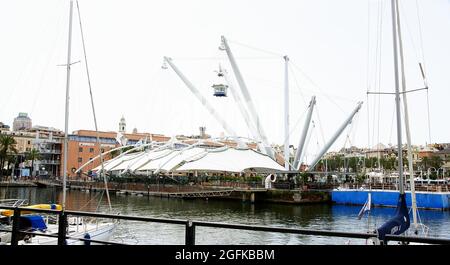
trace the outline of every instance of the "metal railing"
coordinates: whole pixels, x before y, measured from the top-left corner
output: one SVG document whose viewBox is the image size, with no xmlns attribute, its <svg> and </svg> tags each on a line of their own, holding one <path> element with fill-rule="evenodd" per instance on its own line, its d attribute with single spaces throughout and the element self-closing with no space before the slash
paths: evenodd
<svg viewBox="0 0 450 265">
<path fill-rule="evenodd" d="M 68 215 L 85 217 L 104 218 L 119 220 L 151 222 L 182 225 L 185 226 L 185 245 L 195 245 L 196 241 L 196 227 L 204 227 L 253 231 L 284 233 L 317 236 L 338 237 L 360 239 L 368 239 L 377 237 L 376 233 L 361 233 L 337 231 L 290 228 L 234 224 L 215 222 L 209 222 L 175 219 L 157 218 L 149 217 L 99 213 L 76 211 L 62 211 L 19 207 L 1 206 L 2 209 L 14 210 L 12 230 L 4 229 L 0 229 L 0 231 L 12 233 L 11 240 L 11 245 L 18 245 L 20 234 L 26 234 L 58 238 L 57 245 L 66 245 L 66 239 L 72 239 L 87 242 L 115 245 L 125 245 L 120 243 L 67 236 L 66 228 L 68 223 L 67 221 Z M 34 212 L 39 213 L 53 214 L 58 216 L 58 234 L 56 235 L 32 232 L 19 230 L 20 211 Z M 386 241 L 395 241 L 407 243 L 414 242 L 414 243 L 437 244 L 450 244 L 450 239 L 445 238 L 417 237 L 398 235 L 385 235 Z"/>
</svg>

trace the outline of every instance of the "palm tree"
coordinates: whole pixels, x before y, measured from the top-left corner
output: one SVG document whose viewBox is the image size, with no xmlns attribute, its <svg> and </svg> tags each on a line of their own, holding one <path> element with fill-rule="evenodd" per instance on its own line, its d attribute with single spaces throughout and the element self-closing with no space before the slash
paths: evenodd
<svg viewBox="0 0 450 265">
<path fill-rule="evenodd" d="M 40 155 L 38 150 L 34 148 L 27 154 L 27 160 L 31 160 L 32 164 L 31 168 L 32 174 L 34 170 L 34 161 L 40 159 Z"/>
<path fill-rule="evenodd" d="M 3 177 L 3 171 L 5 162 L 8 160 L 8 156 L 12 154 L 16 154 L 17 152 L 16 146 L 15 148 L 16 143 L 15 139 L 11 136 L 2 134 L 0 134 L 0 177 Z"/>
</svg>

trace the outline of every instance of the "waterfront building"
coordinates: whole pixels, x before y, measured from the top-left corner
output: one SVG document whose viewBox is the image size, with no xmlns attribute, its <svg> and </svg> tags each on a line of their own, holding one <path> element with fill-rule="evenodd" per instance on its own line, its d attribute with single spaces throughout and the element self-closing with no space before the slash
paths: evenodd
<svg viewBox="0 0 450 265">
<path fill-rule="evenodd" d="M 29 118 L 27 113 L 25 113 L 21 112 L 14 120 L 13 123 L 13 131 L 19 131 L 31 129 L 32 125 L 32 121 L 30 117 Z"/>
<path fill-rule="evenodd" d="M 420 160 L 426 157 L 429 158 L 430 158 L 439 150 L 434 147 L 430 145 L 425 147 L 424 147 L 419 150 L 418 155 L 418 156 Z"/>
<path fill-rule="evenodd" d="M 10 126 L 5 124 L 2 122 L 0 122 L 0 133 L 4 131 L 8 131 L 10 130 Z"/>
<path fill-rule="evenodd" d="M 34 175 L 43 178 L 54 178 L 59 176 L 62 161 L 61 158 L 62 145 L 64 137 L 64 133 L 60 130 L 55 128 L 49 127 L 40 126 L 36 126 L 29 130 L 35 135 L 34 139 L 32 140 L 33 148 L 37 150 L 39 158 L 34 162 Z"/>
<path fill-rule="evenodd" d="M 14 167 L 14 176 L 21 176 L 24 169 L 29 170 L 30 174 L 25 174 L 27 175 L 43 177 L 55 177 L 59 175 L 61 145 L 63 137 L 63 133 L 59 130 L 53 128 L 41 126 L 36 126 L 24 131 L 2 131 L 2 134 L 4 134 L 12 136 L 16 142 L 15 147 L 17 151 L 17 163 Z M 34 149 L 36 149 L 38 158 L 32 164 L 27 155 Z M 34 170 L 31 168 L 33 164 Z"/>
<path fill-rule="evenodd" d="M 68 136 L 69 138 L 68 144 L 67 175 L 70 178 L 84 178 L 87 176 L 76 175 L 75 171 L 80 167 L 94 158 L 99 155 L 99 149 L 97 143 L 97 135 L 95 130 L 77 130 Z M 158 134 L 142 133 L 133 133 L 129 134 L 125 133 L 123 135 L 127 140 L 127 145 L 134 145 L 139 141 L 143 141 L 146 139 L 149 141 L 163 142 L 167 141 L 171 138 L 169 137 Z M 102 152 L 106 152 L 121 145 L 117 140 L 117 132 L 107 132 L 99 131 L 99 138 Z M 96 159 L 86 166 L 83 171 L 87 172 L 100 165 L 100 160 Z M 116 153 L 104 155 L 104 160 L 110 160 Z M 63 161 L 64 150 L 61 151 L 62 156 L 61 161 Z M 64 175 L 61 166 L 60 176 Z"/>
<path fill-rule="evenodd" d="M 446 148 L 441 150 L 440 150 L 436 152 L 435 151 L 435 155 L 439 156 L 442 160 L 443 162 L 447 162 L 450 161 L 450 148 Z"/>
<path fill-rule="evenodd" d="M 387 158 L 391 153 L 391 149 L 386 147 L 384 144 L 380 143 L 378 144 L 366 151 L 366 158 L 378 158 L 378 157 L 382 158 Z"/>
</svg>

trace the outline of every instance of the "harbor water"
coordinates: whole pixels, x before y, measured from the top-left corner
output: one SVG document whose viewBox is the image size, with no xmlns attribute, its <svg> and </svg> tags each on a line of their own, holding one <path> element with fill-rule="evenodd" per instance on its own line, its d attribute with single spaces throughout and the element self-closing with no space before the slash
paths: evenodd
<svg viewBox="0 0 450 265">
<path fill-rule="evenodd" d="M 279 227 L 326 230 L 353 232 L 367 232 L 369 226 L 371 230 L 379 226 L 391 217 L 394 213 L 395 208 L 372 208 L 369 222 L 366 214 L 360 221 L 357 217 L 361 207 L 357 206 L 322 204 L 300 205 L 265 203 L 245 203 L 235 200 L 211 200 L 199 199 L 185 200 L 181 199 L 111 194 L 112 212 L 124 215 L 131 215 L 163 218 L 188 219 L 192 220 Z M 288 244 L 292 245 L 311 244 L 365 244 L 365 240 L 355 239 L 288 234 L 200 227 L 196 227 L 196 244 L 256 244 L 260 245 L 271 244 Z M 184 244 L 184 236 L 185 227 L 181 225 L 128 221 L 121 221 L 111 241 L 129 244 L 169 244 L 180 245 Z M 13 198 L 29 199 L 30 204 L 39 203 L 58 203 L 62 197 L 62 190 L 55 188 L 45 188 L 1 187 L 0 192 L 0 198 L 4 199 Z M 91 211 L 108 211 L 106 196 L 103 192 L 85 192 L 73 190 L 68 190 L 66 207 L 70 210 Z M 429 227 L 429 236 L 450 238 L 450 211 L 419 210 L 422 223 Z"/>
</svg>

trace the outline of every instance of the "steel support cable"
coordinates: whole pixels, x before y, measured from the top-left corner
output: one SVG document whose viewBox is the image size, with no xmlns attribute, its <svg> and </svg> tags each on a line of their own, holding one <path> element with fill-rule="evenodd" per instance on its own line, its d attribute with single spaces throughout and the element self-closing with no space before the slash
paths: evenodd
<svg viewBox="0 0 450 265">
<path fill-rule="evenodd" d="M 292 77 L 293 77 L 294 81 L 295 87 L 299 88 L 298 89 L 302 100 L 305 105 L 308 105 L 306 101 L 305 102 L 305 97 L 302 91 L 296 75 L 295 76 L 295 71 L 292 69 L 291 64 L 288 64 L 289 69 Z"/>
<path fill-rule="evenodd" d="M 324 133 L 322 124 L 319 113 L 319 109 L 318 107 L 314 108 L 317 110 L 314 113 L 316 114 L 317 118 L 320 128 L 321 136 L 322 136 L 323 144 L 327 143 L 326 142 Z"/>
<path fill-rule="evenodd" d="M 44 77 L 44 73 L 48 68 L 49 65 L 53 58 L 55 58 L 57 48 L 56 47 L 57 42 L 58 43 L 62 36 L 63 31 L 59 31 L 55 39 L 56 40 L 51 43 L 53 44 L 50 51 L 50 55 L 45 58 L 49 58 L 46 62 L 41 74 L 41 76 L 38 84 L 38 88 L 34 97 L 33 103 L 32 103 L 30 112 L 30 116 L 34 116 L 33 115 L 37 100 L 39 97 L 42 88 L 42 84 Z M 64 12 L 59 12 L 59 16 L 57 22 L 58 25 L 62 24 L 61 22 L 63 17 L 65 17 L 66 16 L 62 13 Z M 46 28 L 48 28 L 48 25 L 46 25 Z"/>
<path fill-rule="evenodd" d="M 394 125 L 395 111 L 395 106 L 393 109 L 393 112 L 391 120 L 390 132 L 389 139 L 389 143 L 393 142 L 392 141 L 392 133 Z"/>
<path fill-rule="evenodd" d="M 301 97 L 302 100 L 305 105 L 308 105 L 302 92 L 296 76 L 295 73 L 289 63 L 289 67 L 288 65 L 290 72 L 291 72 L 294 79 L 294 83 L 295 85 L 298 89 L 300 93 Z M 294 130 L 296 129 L 300 122 L 303 117 L 307 113 L 308 107 L 300 116 L 297 120 L 295 124 L 291 129 L 289 133 L 289 137 L 291 137 Z M 285 138 L 283 141 L 284 142 Z"/>
<path fill-rule="evenodd" d="M 320 91 L 320 94 L 324 96 L 340 110 L 344 113 L 346 112 L 337 104 L 337 102 L 330 97 L 329 94 L 325 93 L 323 89 L 315 83 L 309 75 L 308 75 L 298 66 L 291 60 L 290 59 L 290 64 L 294 66 L 310 83 Z M 333 96 L 333 97 L 338 98 L 345 100 L 354 102 L 354 100 L 351 100 L 340 96 L 334 95 Z"/>
<path fill-rule="evenodd" d="M 370 63 L 369 65 L 370 57 L 370 49 L 371 47 L 370 43 L 371 37 L 370 39 L 371 27 L 371 8 L 370 1 L 368 1 L 368 18 L 367 39 L 367 56 L 366 61 L 367 59 L 366 70 L 366 87 L 366 93 L 367 91 L 366 97 L 367 105 L 366 103 L 367 113 L 367 132 L 368 139 L 367 137 L 368 146 L 367 146 L 370 150 L 371 145 L 370 140 L 370 117 L 369 96 L 368 94 L 370 90 Z"/>
<path fill-rule="evenodd" d="M 102 195 L 102 193 L 98 193 L 100 194 L 97 194 L 86 203 L 78 209 L 81 210 L 85 208 L 85 207 L 91 203 L 91 201 L 92 201 L 98 197 L 98 195 Z"/>
<path fill-rule="evenodd" d="M 429 144 L 431 144 L 431 130 L 430 113 L 429 101 L 429 97 L 428 88 L 426 91 L 427 98 L 426 96 L 427 100 L 427 112 L 428 128 L 429 140 Z"/>
<path fill-rule="evenodd" d="M 416 5 L 416 11 L 418 24 L 419 38 L 420 48 L 422 59 L 421 57 L 423 64 L 423 69 L 421 69 L 423 74 L 424 82 L 425 87 L 429 88 L 428 87 L 427 81 L 425 77 L 426 69 L 426 64 L 424 51 L 423 44 L 422 25 L 418 2 L 417 0 L 415 1 Z M 431 144 L 431 129 L 430 116 L 429 101 L 429 97 L 428 88 L 427 91 L 427 110 L 428 130 L 428 136 L 429 144 Z"/>
<path fill-rule="evenodd" d="M 227 60 L 227 57 L 225 56 L 219 56 L 215 57 L 170 57 L 174 60 L 181 61 L 206 61 Z M 274 57 L 269 57 L 250 56 L 246 57 L 235 57 L 236 59 L 243 60 L 278 60 L 278 58 Z"/>
<path fill-rule="evenodd" d="M 377 24 L 376 33 L 376 41 L 374 59 L 375 57 L 374 80 L 374 88 L 380 92 L 381 69 L 381 52 L 382 24 L 382 20 L 383 16 L 382 15 L 383 7 L 382 2 L 378 2 L 377 17 L 376 26 Z M 378 128 L 379 132 L 379 127 L 375 126 L 375 122 L 379 120 L 380 112 L 380 95 L 378 101 L 378 105 L 376 100 L 374 101 L 373 106 L 373 119 L 372 136 L 373 144 L 375 144 L 375 128 Z M 378 106 L 378 115 L 377 120 L 375 118 L 377 106 Z M 379 141 L 379 139 L 376 140 Z"/>
<path fill-rule="evenodd" d="M 96 139 L 99 151 L 101 166 L 101 174 L 103 174 L 103 176 L 105 187 L 109 208 L 110 212 L 112 209 L 108 188 L 106 175 L 104 173 L 104 162 L 101 149 L 101 145 L 99 137 L 98 126 L 96 116 L 93 96 L 91 83 L 88 65 L 87 56 L 83 31 L 80 10 L 78 0 L 76 1 L 77 7 L 78 15 L 81 35 L 83 51 L 87 77 L 88 83 L 91 102 L 92 111 L 93 115 L 95 128 L 96 132 Z"/>
<path fill-rule="evenodd" d="M 415 1 L 416 3 L 417 19 L 418 21 L 419 41 L 421 49 L 421 52 L 423 64 L 424 72 L 426 72 L 425 69 L 426 68 L 425 65 L 426 65 L 424 52 L 423 43 L 422 28 L 420 14 L 419 9 L 418 2 L 417 0 Z"/>
<path fill-rule="evenodd" d="M 346 138 L 347 138 L 351 148 L 352 144 L 353 146 L 355 135 L 356 137 L 356 131 L 358 127 L 359 116 L 359 112 L 357 113 L 356 113 L 349 127 L 348 128 Z"/>
<path fill-rule="evenodd" d="M 405 22 L 407 31 L 411 41 L 416 57 L 418 61 L 422 60 L 423 64 L 421 65 L 419 62 L 419 67 L 421 68 L 424 85 L 427 91 L 427 111 L 428 133 L 429 143 L 431 143 L 431 135 L 429 109 L 429 101 L 428 86 L 427 81 L 425 77 L 425 60 L 424 56 L 423 43 L 421 26 L 421 22 L 419 13 L 418 4 L 417 0 L 416 1 L 417 19 L 419 26 L 419 38 L 421 57 L 421 59 L 419 55 L 409 27 L 406 17 L 402 20 Z M 400 1 L 400 8 L 402 8 L 402 4 Z"/>
<path fill-rule="evenodd" d="M 412 45 L 414 53 L 415 53 L 416 57 L 416 58 L 420 63 L 420 57 L 418 53 L 418 50 L 415 43 L 408 23 L 407 18 L 405 15 L 402 19 L 402 22 L 404 22 L 407 33 L 408 32 L 407 36 L 408 35 Z M 399 1 L 399 7 L 400 11 L 404 10 L 403 5 L 401 1 Z M 405 12 L 400 12 L 403 13 L 407 13 Z"/>
<path fill-rule="evenodd" d="M 228 42 L 236 44 L 253 50 L 259 51 L 264 53 L 273 55 L 274 56 L 283 58 L 284 55 L 280 53 L 267 50 L 260 48 L 259 48 L 245 44 L 232 40 L 228 39 Z"/>
</svg>

